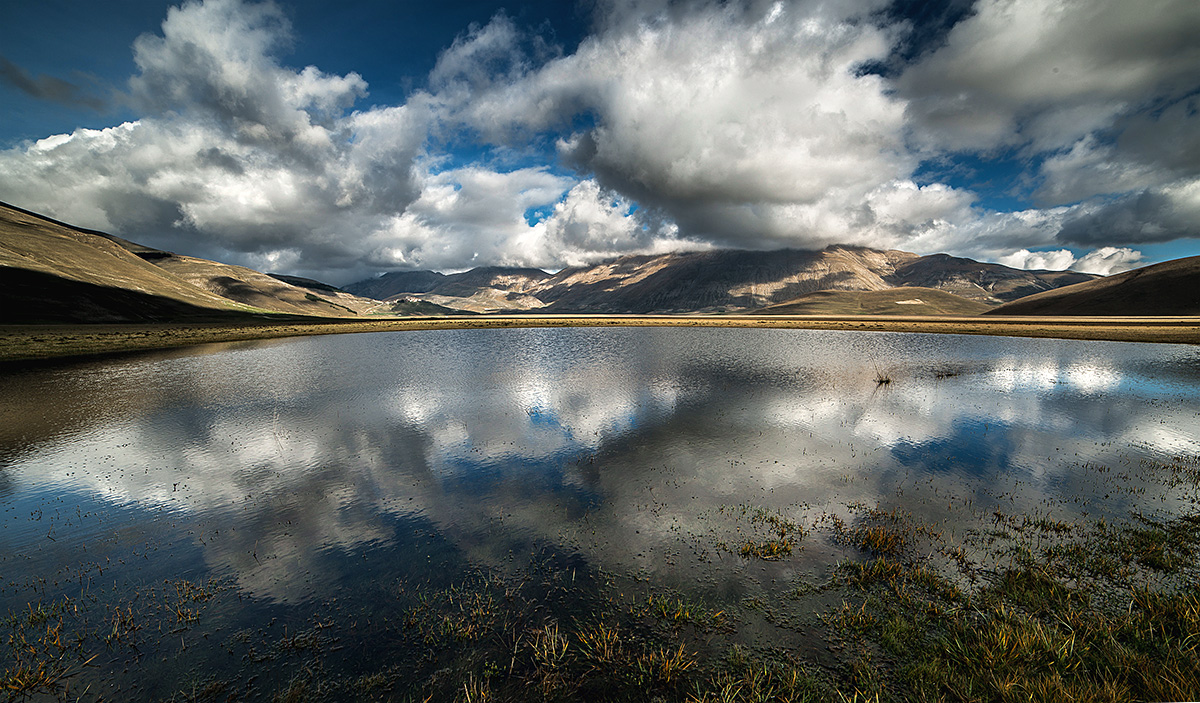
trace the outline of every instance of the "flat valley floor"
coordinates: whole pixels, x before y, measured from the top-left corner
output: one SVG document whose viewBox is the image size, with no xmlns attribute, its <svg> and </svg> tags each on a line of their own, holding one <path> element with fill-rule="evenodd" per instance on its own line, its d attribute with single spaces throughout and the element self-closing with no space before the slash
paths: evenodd
<svg viewBox="0 0 1200 703">
<path fill-rule="evenodd" d="M 987 335 L 1113 341 L 1200 344 L 1200 317 L 948 317 L 734 315 L 483 315 L 456 317 L 392 318 L 362 320 L 265 321 L 259 324 L 199 323 L 35 325 L 0 325 L 0 362 L 24 361 L 88 355 L 177 348 L 212 343 L 244 341 L 310 335 L 433 329 L 458 329 L 585 326 L 685 326 L 813 329 Z"/>
</svg>

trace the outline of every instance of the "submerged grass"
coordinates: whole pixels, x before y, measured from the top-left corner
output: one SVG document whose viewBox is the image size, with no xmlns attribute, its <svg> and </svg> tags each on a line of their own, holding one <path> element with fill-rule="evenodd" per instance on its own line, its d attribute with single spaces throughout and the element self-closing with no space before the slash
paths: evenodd
<svg viewBox="0 0 1200 703">
<path fill-rule="evenodd" d="M 735 531 L 742 537 L 732 545 L 722 540 L 717 543 L 718 548 L 737 554 L 745 559 L 759 559 L 767 561 L 776 561 L 792 555 L 794 551 L 799 551 L 801 541 L 805 534 L 805 530 L 799 523 L 780 514 L 758 507 L 743 504 L 734 507 L 724 506 L 719 509 L 721 513 L 732 516 L 739 521 Z"/>
<path fill-rule="evenodd" d="M 1040 534 L 1073 535 L 1057 543 L 1038 548 L 1023 540 L 998 550 L 993 556 L 1008 556 L 1008 565 L 983 573 L 983 586 L 966 591 L 919 560 L 882 556 L 871 561 L 842 564 L 841 573 L 850 590 L 841 606 L 825 619 L 853 642 L 873 644 L 885 655 L 875 662 L 885 683 L 880 692 L 881 700 L 1050 701 L 1196 700 L 1200 695 L 1200 588 L 1195 579 L 1196 515 L 1115 528 L 1099 522 L 1087 535 L 1049 522 L 1031 527 Z"/>
<path fill-rule="evenodd" d="M 774 541 L 796 550 L 812 530 L 848 557 L 772 602 L 769 596 L 741 597 L 737 604 L 682 589 L 590 571 L 577 558 L 541 551 L 518 569 L 481 568 L 435 583 L 384 584 L 387 615 L 370 624 L 355 646 L 340 648 L 355 626 L 314 617 L 306 626 L 237 630 L 219 645 L 242 667 L 217 678 L 202 669 L 194 682 L 157 700 L 605 701 L 1053 701 L 1199 700 L 1200 687 L 1200 514 L 1135 516 L 1125 523 L 1059 521 L 1048 516 L 983 515 L 977 529 L 957 541 L 900 509 L 851 503 L 846 518 L 826 514 L 807 527 L 784 514 L 746 505 L 722 509 L 742 543 L 761 545 Z M 88 602 L 66 597 L 33 604 L 4 618 L 0 700 L 87 700 L 93 666 L 141 658 L 168 638 L 187 658 L 183 635 L 213 634 L 210 604 L 241 596 L 222 582 L 165 581 L 143 590 L 133 599 L 90 612 Z M 786 573 L 792 553 L 748 554 L 729 546 L 725 557 L 741 568 Z M 821 655 L 773 635 L 803 631 L 803 618 L 782 615 L 787 610 L 820 615 L 811 626 Z M 365 647 L 389 653 L 364 664 L 355 660 Z M 756 646 L 746 646 L 745 630 L 767 632 Z M 355 614 L 355 624 L 373 619 Z"/>
</svg>

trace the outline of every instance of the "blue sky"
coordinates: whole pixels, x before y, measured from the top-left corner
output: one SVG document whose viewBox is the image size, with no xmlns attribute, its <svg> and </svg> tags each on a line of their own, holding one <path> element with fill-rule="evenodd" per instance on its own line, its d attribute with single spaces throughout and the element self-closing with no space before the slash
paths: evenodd
<svg viewBox="0 0 1200 703">
<path fill-rule="evenodd" d="M 103 4 L 59 1 L 5 4 L 0 26 L 0 200 L 172 251 L 345 283 L 390 269 L 456 270 L 493 263 L 558 268 L 629 254 L 713 248 L 817 248 L 836 243 L 953 254 L 1029 268 L 1067 268 L 1104 273 L 1200 252 L 1200 5 L 1191 0 L 1130 3 L 1119 0 L 775 1 L 590 0 L 586 2 L 353 3 L 213 1 L 178 3 L 133 0 Z"/>
</svg>

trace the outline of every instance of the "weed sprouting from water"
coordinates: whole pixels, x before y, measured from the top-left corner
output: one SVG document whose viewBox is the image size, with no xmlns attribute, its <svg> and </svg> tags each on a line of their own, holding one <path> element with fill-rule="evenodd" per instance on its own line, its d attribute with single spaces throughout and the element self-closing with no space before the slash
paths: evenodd
<svg viewBox="0 0 1200 703">
<path fill-rule="evenodd" d="M 800 540 L 805 536 L 805 530 L 800 524 L 781 515 L 764 509 L 743 504 L 735 507 L 722 506 L 719 511 L 747 521 L 745 531 L 750 533 L 731 546 L 723 541 L 718 543 L 718 547 L 747 559 L 760 559 L 768 561 L 776 561 L 792 555 L 794 551 L 798 551 Z M 743 527 L 737 526 L 737 531 L 743 534 Z"/>
<path fill-rule="evenodd" d="M 920 559 L 891 555 L 841 565 L 840 571 L 850 590 L 839 608 L 825 616 L 825 622 L 854 641 L 877 645 L 886 657 L 875 661 L 889 685 L 879 691 L 884 699 L 1061 700 L 1195 700 L 1200 687 L 1200 592 L 1193 579 L 1197 538 L 1192 515 L 1114 528 L 1100 521 L 1089 530 L 1049 520 L 1011 520 L 1004 515 L 1016 542 L 992 549 L 992 558 L 1008 565 L 986 573 L 983 586 L 966 591 Z M 843 529 L 843 534 L 865 543 L 865 532 Z"/>
<path fill-rule="evenodd" d="M 0 690 L 6 693 L 10 700 L 37 695 L 57 695 L 68 689 L 70 679 L 95 659 L 96 655 L 86 656 L 83 638 L 73 634 L 69 621 L 79 613 L 78 605 L 69 599 L 60 599 L 48 604 L 30 604 L 27 612 L 10 616 L 5 623 L 9 631 L 6 639 L 7 652 L 4 658 L 5 669 L 0 675 Z"/>
<path fill-rule="evenodd" d="M 721 509 L 743 545 L 802 540 L 842 550 L 844 561 L 812 571 L 813 586 L 760 591 L 731 600 L 719 591 L 590 571 L 571 555 L 532 556 L 526 564 L 474 569 L 440 582 L 381 584 L 393 606 L 340 654 L 354 628 L 325 615 L 271 627 L 241 629 L 222 643 L 254 675 L 275 668 L 249 697 L 265 700 L 500 700 L 735 701 L 1073 700 L 1197 700 L 1200 696 L 1200 515 L 1137 516 L 1116 524 L 981 512 L 977 530 L 949 538 L 944 527 L 890 506 L 849 504 L 841 515 L 810 518 L 745 505 Z M 205 623 L 209 603 L 234 596 L 221 583 L 169 581 L 148 586 L 138 600 L 92 606 L 69 598 L 34 603 L 4 620 L 0 699 L 79 696 L 98 657 L 161 655 L 156 633 L 181 654 Z M 225 672 L 218 683 L 207 677 L 170 700 L 225 700 L 248 690 Z M 775 578 L 792 571 L 798 562 L 761 563 L 759 554 L 740 554 L 736 545 L 720 558 L 735 568 Z M 388 648 L 388 654 L 359 666 L 355 646 Z M 747 638 L 747 631 L 785 641 Z"/>
</svg>

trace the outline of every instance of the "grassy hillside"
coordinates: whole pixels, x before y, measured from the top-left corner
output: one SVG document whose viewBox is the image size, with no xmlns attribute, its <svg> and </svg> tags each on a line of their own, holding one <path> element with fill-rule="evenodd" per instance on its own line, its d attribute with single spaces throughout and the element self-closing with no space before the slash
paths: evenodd
<svg viewBox="0 0 1200 703">
<path fill-rule="evenodd" d="M 1200 315 L 1200 256 L 1169 261 L 1098 279 L 1032 295 L 995 308 L 990 314 L 1002 315 L 1115 316 Z"/>
<path fill-rule="evenodd" d="M 295 285 L 246 268 L 172 254 L 129 242 L 104 233 L 77 228 L 0 202 L 0 323 L 211 321 L 275 314 L 327 317 L 353 317 L 380 307 L 378 302 L 361 298 L 327 286 L 317 291 L 310 285 Z"/>
<path fill-rule="evenodd" d="M 978 315 L 992 309 L 990 305 L 931 288 L 906 287 L 874 291 L 843 291 L 831 290 L 815 292 L 790 301 L 762 308 L 756 312 L 770 314 L 832 315 Z"/>
<path fill-rule="evenodd" d="M 143 259 L 120 240 L 73 228 L 22 210 L 0 204 L 0 269 L 3 273 L 0 294 L 4 300 L 0 317 L 6 321 L 91 321 L 150 320 L 173 316 L 218 315 L 222 313 L 252 313 L 260 310 L 199 289 Z"/>
</svg>

